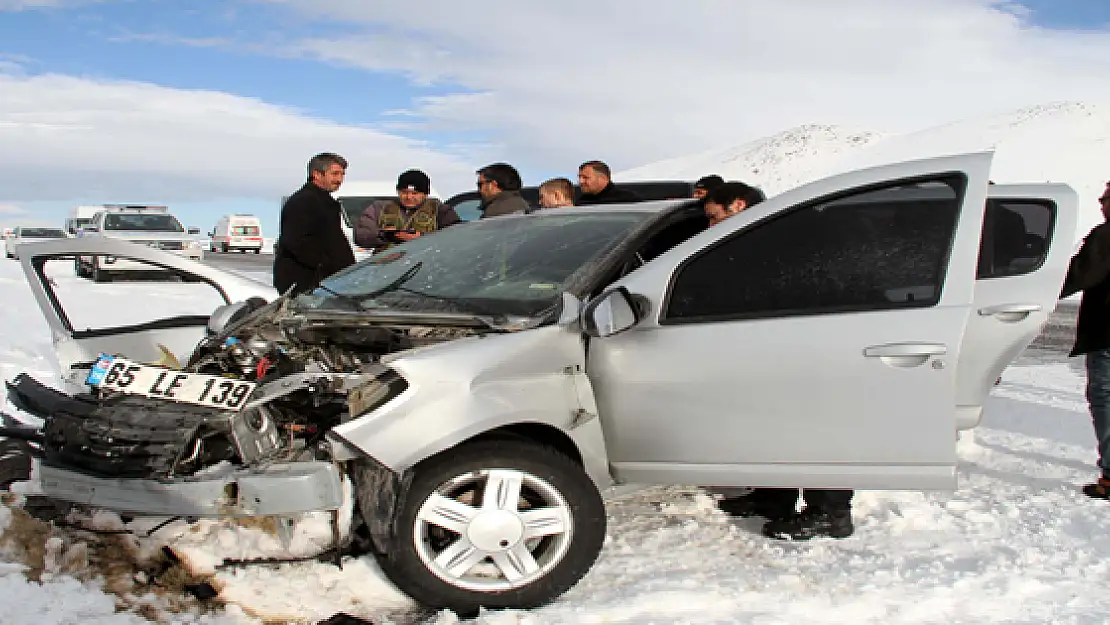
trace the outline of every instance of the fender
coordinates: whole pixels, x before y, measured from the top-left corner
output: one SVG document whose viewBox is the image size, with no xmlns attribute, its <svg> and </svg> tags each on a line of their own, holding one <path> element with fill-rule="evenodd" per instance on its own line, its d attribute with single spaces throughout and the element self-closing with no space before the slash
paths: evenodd
<svg viewBox="0 0 1110 625">
<path fill-rule="evenodd" d="M 332 439 L 366 454 L 398 475 L 427 458 L 484 433 L 514 424 L 537 424 L 557 429 L 573 442 L 590 477 L 601 491 L 612 483 L 603 431 L 599 420 L 593 389 L 585 372 L 585 344 L 581 334 L 568 327 L 554 325 L 514 332 L 471 337 L 420 349 L 387 362 L 408 384 L 406 389 L 383 405 L 332 429 Z"/>
</svg>

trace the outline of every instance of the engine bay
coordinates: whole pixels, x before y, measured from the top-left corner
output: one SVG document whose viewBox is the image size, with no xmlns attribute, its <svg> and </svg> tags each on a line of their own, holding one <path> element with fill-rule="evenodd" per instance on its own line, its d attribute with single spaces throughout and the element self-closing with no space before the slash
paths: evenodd
<svg viewBox="0 0 1110 625">
<path fill-rule="evenodd" d="M 407 385 L 396 373 L 379 365 L 386 355 L 494 331 L 484 324 L 464 318 L 454 326 L 442 316 L 428 320 L 386 316 L 379 319 L 336 311 L 308 312 L 290 310 L 288 299 L 280 298 L 271 303 L 248 301 L 222 307 L 212 315 L 206 334 L 184 365 L 171 366 L 182 371 L 256 383 L 256 389 L 239 410 L 182 403 L 89 386 L 89 392 L 71 397 L 48 388 L 25 376 L 9 386 L 9 395 L 18 407 L 45 420 L 42 431 L 43 461 L 48 466 L 72 469 L 100 477 L 157 479 L 162 480 L 201 475 L 225 465 L 246 467 L 280 463 L 331 459 L 324 434 L 343 421 L 368 412 L 404 390 Z"/>
</svg>

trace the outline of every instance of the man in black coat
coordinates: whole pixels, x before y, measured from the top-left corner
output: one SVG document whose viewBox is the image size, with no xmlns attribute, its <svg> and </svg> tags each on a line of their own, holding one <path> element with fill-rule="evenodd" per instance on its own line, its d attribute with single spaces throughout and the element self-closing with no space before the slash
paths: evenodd
<svg viewBox="0 0 1110 625">
<path fill-rule="evenodd" d="M 1095 432 L 1099 456 L 1100 477 L 1093 483 L 1085 485 L 1082 490 L 1089 498 L 1110 499 L 1110 223 L 1104 221 L 1089 232 L 1080 249 L 1072 258 L 1060 297 L 1065 298 L 1083 291 L 1077 322 L 1076 337 L 1070 356 L 1085 355 L 1087 376 L 1086 394 Z M 1110 220 L 1110 181 L 1099 199 L 1104 219 Z"/>
<path fill-rule="evenodd" d="M 343 218 L 341 205 L 331 194 L 342 185 L 348 161 L 336 154 L 322 153 L 313 157 L 308 164 L 308 181 L 286 201 L 281 210 L 279 236 L 276 246 L 273 270 L 273 284 L 281 294 L 292 288 L 292 295 L 314 290 L 323 279 L 353 264 L 355 260 L 350 243 L 344 233 L 342 223 Z"/>
<path fill-rule="evenodd" d="M 611 179 L 611 170 L 605 162 L 595 160 L 584 163 L 579 168 L 578 178 L 581 194 L 575 204 L 579 206 L 601 204 L 638 202 L 642 200 L 635 192 L 615 186 Z"/>
</svg>

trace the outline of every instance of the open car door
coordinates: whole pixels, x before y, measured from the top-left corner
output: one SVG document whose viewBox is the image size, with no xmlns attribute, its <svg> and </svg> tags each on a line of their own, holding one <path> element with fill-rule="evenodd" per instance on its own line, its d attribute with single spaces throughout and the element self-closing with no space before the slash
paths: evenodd
<svg viewBox="0 0 1110 625">
<path fill-rule="evenodd" d="M 183 363 L 204 335 L 211 313 L 220 306 L 258 296 L 270 302 L 279 295 L 272 286 L 151 247 L 114 239 L 90 238 L 70 238 L 21 247 L 21 262 L 26 278 L 49 328 L 58 359 L 61 379 L 70 384 L 83 385 L 86 373 L 100 353 L 118 354 L 140 362 L 167 363 L 167 351 Z M 75 258 L 95 256 L 116 267 L 127 267 L 127 274 L 139 279 L 103 284 L 79 277 L 75 274 Z"/>
<path fill-rule="evenodd" d="M 1018 356 L 1037 336 L 1057 305 L 1073 249 L 1079 198 L 1070 186 L 1059 184 L 1031 185 L 993 185 L 989 187 L 972 307 L 958 364 L 957 425 L 961 430 L 975 427 L 981 419 L 983 404 L 1004 368 Z"/>
<path fill-rule="evenodd" d="M 613 284 L 617 290 L 586 305 L 586 317 L 616 297 L 609 310 L 622 310 L 621 323 L 600 323 L 590 339 L 587 370 L 596 394 L 614 475 L 627 482 L 743 486 L 880 489 L 953 489 L 956 485 L 956 372 L 973 293 L 992 154 L 978 153 L 891 164 L 828 177 L 766 200 L 676 246 Z"/>
</svg>

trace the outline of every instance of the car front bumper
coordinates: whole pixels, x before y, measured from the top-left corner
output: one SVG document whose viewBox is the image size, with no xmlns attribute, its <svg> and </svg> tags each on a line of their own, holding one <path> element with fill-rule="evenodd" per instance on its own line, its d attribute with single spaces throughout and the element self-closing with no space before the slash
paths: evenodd
<svg viewBox="0 0 1110 625">
<path fill-rule="evenodd" d="M 263 468 L 241 469 L 224 473 L 167 480 L 105 478 L 46 465 L 40 466 L 37 473 L 41 493 L 54 499 L 142 516 L 177 516 L 197 518 L 215 518 L 275 515 L 279 516 L 340 509 L 344 499 L 341 473 L 334 463 L 314 461 L 270 465 Z"/>
</svg>

